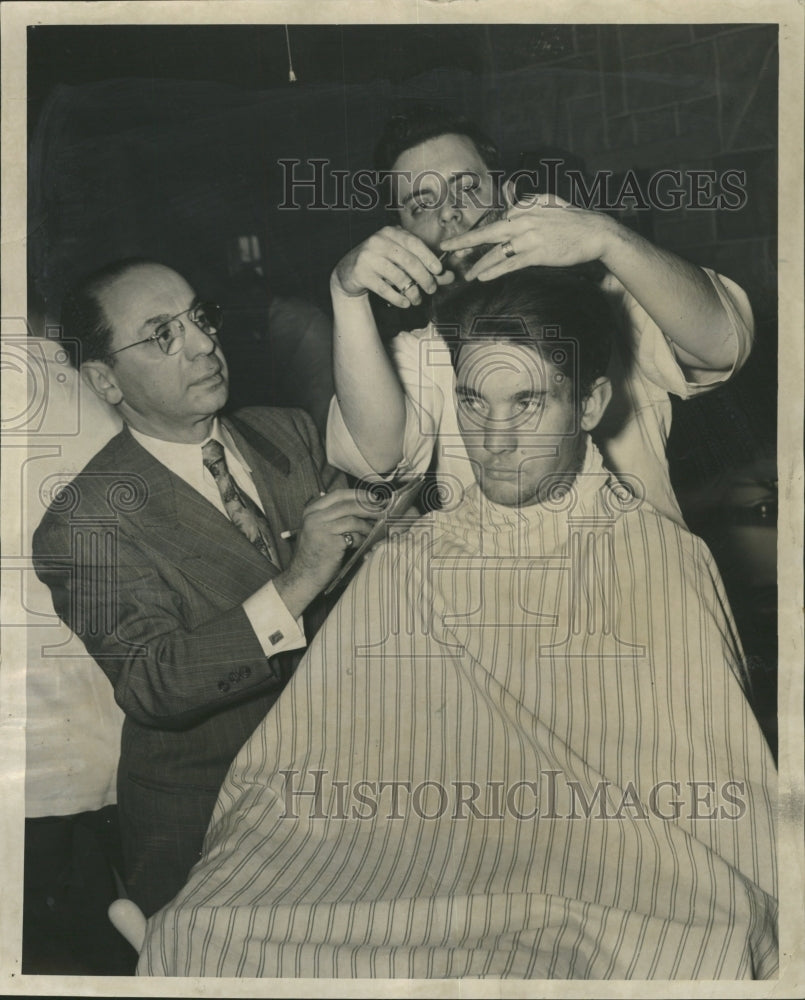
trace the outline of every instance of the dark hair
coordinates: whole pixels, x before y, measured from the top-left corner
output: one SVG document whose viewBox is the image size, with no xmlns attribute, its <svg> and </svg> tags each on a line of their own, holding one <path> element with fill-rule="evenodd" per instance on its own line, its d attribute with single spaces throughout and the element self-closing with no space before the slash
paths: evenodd
<svg viewBox="0 0 805 1000">
<path fill-rule="evenodd" d="M 527 267 L 487 282 L 470 282 L 439 304 L 434 320 L 449 346 L 453 367 L 457 366 L 463 343 L 481 340 L 523 342 L 529 343 L 569 378 L 578 380 L 579 400 L 587 397 L 597 379 L 606 373 L 617 328 L 617 319 L 607 296 L 596 283 L 568 268 Z M 563 350 L 561 341 L 573 343 L 572 350 Z"/>
<path fill-rule="evenodd" d="M 136 267 L 156 263 L 146 258 L 131 257 L 113 261 L 85 276 L 67 291 L 62 302 L 61 319 L 62 337 L 66 340 L 79 343 L 79 357 L 74 350 L 69 351 L 72 363 L 77 367 L 85 361 L 100 360 L 110 363 L 109 348 L 112 331 L 109 321 L 99 301 L 100 292 L 128 271 Z"/>
<path fill-rule="evenodd" d="M 377 172 L 388 172 L 402 153 L 427 141 L 448 134 L 462 135 L 473 143 L 486 166 L 491 170 L 500 168 L 500 153 L 494 142 L 475 124 L 465 117 L 453 114 L 444 108 L 429 104 L 418 104 L 388 119 L 375 148 L 374 165 Z"/>
</svg>

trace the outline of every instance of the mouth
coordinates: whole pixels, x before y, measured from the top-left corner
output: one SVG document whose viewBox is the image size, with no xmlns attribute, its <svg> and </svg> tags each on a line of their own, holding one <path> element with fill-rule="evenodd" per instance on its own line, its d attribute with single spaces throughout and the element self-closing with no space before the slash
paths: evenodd
<svg viewBox="0 0 805 1000">
<path fill-rule="evenodd" d="M 485 478 L 495 480 L 516 480 L 519 476 L 519 470 L 515 469 L 513 470 L 496 468 L 484 467 L 483 472 Z"/>
<path fill-rule="evenodd" d="M 219 367 L 208 374 L 203 376 L 192 383 L 192 385 L 199 386 L 213 386 L 224 381 L 223 370 Z"/>
</svg>

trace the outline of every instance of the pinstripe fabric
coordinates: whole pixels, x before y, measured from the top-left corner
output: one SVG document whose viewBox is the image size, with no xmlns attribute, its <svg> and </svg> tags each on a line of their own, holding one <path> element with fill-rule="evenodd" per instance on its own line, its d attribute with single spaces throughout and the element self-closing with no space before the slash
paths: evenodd
<svg viewBox="0 0 805 1000">
<path fill-rule="evenodd" d="M 702 542 L 612 485 L 592 448 L 573 492 L 518 511 L 492 505 L 475 489 L 456 510 L 431 515 L 375 552 L 327 621 L 278 703 L 235 759 L 216 806 L 201 862 L 176 900 L 150 920 L 138 971 L 156 975 L 378 977 L 705 978 L 767 977 L 776 971 L 773 762 L 744 695 L 740 650 L 717 572 Z M 462 796 L 474 781 L 481 791 L 471 810 Z"/>
</svg>

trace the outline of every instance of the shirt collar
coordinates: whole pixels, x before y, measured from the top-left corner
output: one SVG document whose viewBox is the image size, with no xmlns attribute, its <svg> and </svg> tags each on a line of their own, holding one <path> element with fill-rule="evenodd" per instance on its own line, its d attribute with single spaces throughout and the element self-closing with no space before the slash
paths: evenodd
<svg viewBox="0 0 805 1000">
<path fill-rule="evenodd" d="M 214 438 L 222 443 L 226 452 L 235 457 L 242 467 L 250 474 L 252 473 L 251 468 L 237 447 L 233 437 L 226 425 L 221 422 L 216 415 L 210 436 L 198 447 L 202 447 L 206 442 Z"/>
<path fill-rule="evenodd" d="M 601 455 L 588 435 L 582 467 L 566 489 L 559 487 L 552 492 L 549 500 L 521 507 L 510 507 L 493 502 L 484 495 L 477 482 L 467 488 L 467 493 L 476 509 L 483 509 L 486 523 L 503 526 L 520 523 L 524 520 L 540 520 L 545 517 L 564 512 L 571 506 L 578 510 L 585 509 L 593 502 L 604 481 L 611 478 L 611 473 L 604 468 Z M 564 499 L 569 489 L 570 494 L 568 501 Z"/>
<path fill-rule="evenodd" d="M 185 478 L 189 478 L 185 471 L 195 477 L 203 474 L 203 464 L 202 451 L 203 445 L 213 438 L 219 441 L 223 446 L 228 459 L 233 456 L 247 473 L 251 474 L 252 470 L 237 447 L 229 430 L 216 416 L 209 436 L 199 443 L 189 443 L 168 441 L 145 434 L 129 426 L 130 432 L 136 441 L 165 466 Z"/>
</svg>

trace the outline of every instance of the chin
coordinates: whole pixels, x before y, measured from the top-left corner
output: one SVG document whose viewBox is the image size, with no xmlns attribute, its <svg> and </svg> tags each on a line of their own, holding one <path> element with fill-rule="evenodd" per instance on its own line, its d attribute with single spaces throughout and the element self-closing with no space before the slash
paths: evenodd
<svg viewBox="0 0 805 1000">
<path fill-rule="evenodd" d="M 517 481 L 505 482 L 485 477 L 479 480 L 479 485 L 486 499 L 495 504 L 514 508 L 528 506 L 536 503 L 538 499 L 533 489 L 523 489 Z"/>
<path fill-rule="evenodd" d="M 227 379 L 225 378 L 220 382 L 215 382 L 205 386 L 200 386 L 204 391 L 204 396 L 210 400 L 210 405 L 215 407 L 215 412 L 227 402 L 229 389 Z"/>
<path fill-rule="evenodd" d="M 457 281 L 463 281 L 470 268 L 496 246 L 496 244 L 484 244 L 471 248 L 467 251 L 459 251 L 449 254 L 444 262 L 445 268 L 453 271 L 456 275 Z"/>
</svg>

